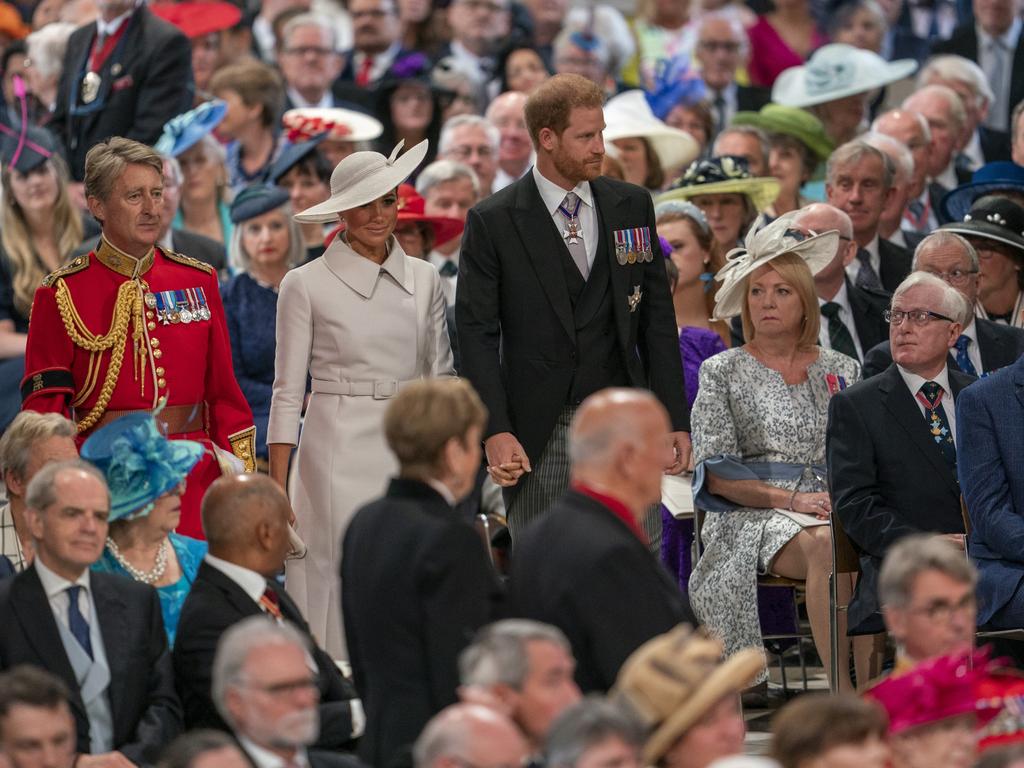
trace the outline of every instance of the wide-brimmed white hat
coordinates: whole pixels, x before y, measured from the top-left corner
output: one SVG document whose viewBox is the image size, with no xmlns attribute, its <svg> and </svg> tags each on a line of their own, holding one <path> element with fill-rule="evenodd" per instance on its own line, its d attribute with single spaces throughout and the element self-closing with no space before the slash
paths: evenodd
<svg viewBox="0 0 1024 768">
<path fill-rule="evenodd" d="M 364 151 L 352 153 L 340 162 L 331 174 L 331 196 L 325 201 L 294 215 L 296 221 L 306 223 L 326 223 L 336 221 L 338 212 L 352 209 L 372 201 L 395 189 L 412 174 L 425 157 L 429 142 L 425 139 L 400 157 L 399 153 L 404 145 L 404 140 L 399 142 L 388 158 L 374 151 Z"/>
<path fill-rule="evenodd" d="M 783 254 L 791 253 L 804 258 L 813 276 L 817 274 L 835 258 L 839 241 L 839 230 L 832 230 L 822 233 L 804 230 L 794 226 L 795 211 L 776 219 L 759 231 L 748 233 L 746 240 L 747 247 L 734 249 L 727 254 L 726 263 L 714 278 L 723 283 L 717 293 L 713 319 L 726 320 L 741 314 L 745 293 L 745 278 L 758 269 Z"/>
<path fill-rule="evenodd" d="M 611 98 L 604 106 L 605 128 L 603 135 L 606 142 L 629 138 L 643 138 L 650 143 L 663 169 L 677 169 L 692 162 L 699 154 L 700 148 L 696 140 L 687 132 L 672 127 L 655 117 L 642 90 L 630 90 Z"/>
<path fill-rule="evenodd" d="M 784 70 L 776 79 L 772 89 L 772 102 L 791 107 L 807 107 L 833 101 L 856 94 L 868 92 L 908 77 L 916 71 L 918 64 L 914 59 L 902 59 L 890 62 L 875 53 L 845 44 L 836 43 L 823 46 L 814 52 L 806 64 Z"/>
<path fill-rule="evenodd" d="M 306 140 L 327 132 L 327 139 L 357 142 L 370 141 L 379 137 L 383 131 L 382 123 L 373 117 L 354 110 L 342 108 L 297 108 L 286 111 L 282 117 L 282 124 L 289 134 L 289 139 L 293 141 Z"/>
</svg>

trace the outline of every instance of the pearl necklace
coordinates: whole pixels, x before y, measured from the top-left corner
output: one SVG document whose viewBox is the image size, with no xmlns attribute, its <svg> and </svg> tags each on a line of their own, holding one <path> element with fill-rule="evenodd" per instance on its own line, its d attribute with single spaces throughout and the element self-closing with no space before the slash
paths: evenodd
<svg viewBox="0 0 1024 768">
<path fill-rule="evenodd" d="M 152 584 L 158 581 L 165 573 L 168 560 L 168 541 L 166 537 L 162 542 L 156 556 L 154 568 L 148 572 L 139 570 L 126 559 L 113 539 L 108 536 L 106 540 L 106 545 L 115 559 L 129 574 L 135 580 L 147 584 Z"/>
</svg>

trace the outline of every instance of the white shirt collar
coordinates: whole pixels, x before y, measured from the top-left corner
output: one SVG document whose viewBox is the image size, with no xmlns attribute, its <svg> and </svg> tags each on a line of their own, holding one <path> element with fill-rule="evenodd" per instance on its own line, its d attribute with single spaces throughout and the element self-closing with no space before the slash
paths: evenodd
<svg viewBox="0 0 1024 768">
<path fill-rule="evenodd" d="M 295 108 L 316 108 L 329 109 L 334 107 L 333 97 L 330 88 L 326 90 L 318 102 L 309 102 L 303 97 L 293 88 L 289 86 L 287 90 L 288 97 Z"/>
<path fill-rule="evenodd" d="M 239 742 L 245 752 L 251 759 L 257 768 L 283 768 L 287 765 L 286 761 L 276 754 L 258 745 L 244 735 L 236 734 Z M 301 768 L 306 768 L 309 764 L 308 757 L 305 748 L 298 748 L 294 756 L 293 763 Z"/>
<path fill-rule="evenodd" d="M 204 558 L 205 562 L 219 571 L 238 585 L 254 602 L 259 603 L 267 587 L 267 580 L 260 574 L 247 568 L 227 561 L 207 553 Z"/>
<path fill-rule="evenodd" d="M 454 495 L 448 487 L 443 483 L 433 478 L 429 478 L 424 481 L 440 495 L 443 497 L 450 507 L 454 507 L 456 505 L 457 501 Z"/>
<path fill-rule="evenodd" d="M 38 576 L 48 600 L 52 602 L 54 598 L 63 593 L 71 586 L 81 586 L 88 592 L 90 588 L 90 570 L 86 568 L 78 578 L 72 582 L 57 574 L 46 566 L 37 552 L 34 562 Z"/>
<path fill-rule="evenodd" d="M 901 366 L 897 364 L 897 368 L 900 374 L 914 398 L 923 384 L 929 381 L 934 381 L 940 385 L 945 394 L 944 397 L 952 397 L 948 372 L 948 365 L 944 364 L 942 370 L 934 377 L 930 379 L 924 378 L 905 369 Z"/>
<path fill-rule="evenodd" d="M 879 245 L 879 237 L 877 232 L 870 242 L 865 246 L 865 250 L 871 255 L 873 264 L 880 260 Z"/>
<path fill-rule="evenodd" d="M 886 239 L 890 242 L 902 248 L 907 249 L 908 247 L 903 230 L 899 227 Z"/>
<path fill-rule="evenodd" d="M 140 0 L 137 0 L 131 9 L 108 22 L 98 17 L 96 21 L 97 27 L 97 35 L 107 37 L 116 33 L 124 22 L 128 19 L 141 4 Z"/>
<path fill-rule="evenodd" d="M 558 208 L 562 203 L 568 191 L 546 178 L 535 165 L 532 170 L 532 174 L 545 207 L 553 217 L 556 213 Z M 576 193 L 585 205 L 593 207 L 593 198 L 590 186 L 587 181 L 580 181 L 571 191 Z"/>
<path fill-rule="evenodd" d="M 974 314 L 970 319 L 970 324 L 961 330 L 961 335 L 965 336 L 971 340 L 976 348 L 978 344 L 977 327 Z"/>
<path fill-rule="evenodd" d="M 852 309 L 849 302 L 849 296 L 845 279 L 841 284 L 839 289 L 834 297 L 828 300 L 818 297 L 819 307 L 829 302 L 835 303 L 839 305 L 843 311 L 841 314 L 848 315 L 852 315 Z"/>
<path fill-rule="evenodd" d="M 1006 32 L 996 38 L 990 35 L 983 30 L 980 24 L 975 25 L 978 37 L 979 47 L 986 47 L 994 40 L 999 40 L 1006 51 L 1012 54 L 1016 47 L 1022 26 L 1022 21 L 1019 17 L 1015 17 Z"/>
</svg>

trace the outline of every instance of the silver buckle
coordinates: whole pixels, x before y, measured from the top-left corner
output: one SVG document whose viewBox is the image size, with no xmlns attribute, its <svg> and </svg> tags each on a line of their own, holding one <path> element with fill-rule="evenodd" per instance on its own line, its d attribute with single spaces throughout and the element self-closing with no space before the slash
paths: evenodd
<svg viewBox="0 0 1024 768">
<path fill-rule="evenodd" d="M 373 399 L 388 399 L 392 398 L 398 393 L 399 387 L 399 382 L 395 380 L 374 381 Z"/>
</svg>

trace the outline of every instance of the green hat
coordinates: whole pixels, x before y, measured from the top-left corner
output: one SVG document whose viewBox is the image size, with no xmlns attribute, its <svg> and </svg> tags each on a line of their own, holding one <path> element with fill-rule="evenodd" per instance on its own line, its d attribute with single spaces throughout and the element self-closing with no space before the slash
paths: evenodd
<svg viewBox="0 0 1024 768">
<path fill-rule="evenodd" d="M 783 106 L 775 103 L 767 103 L 759 112 L 745 111 L 737 112 L 732 121 L 732 125 L 754 125 L 769 134 L 782 134 L 793 137 L 804 144 L 822 161 L 826 160 L 834 149 L 834 145 L 827 135 L 823 123 L 813 115 L 801 108 Z"/>
</svg>

